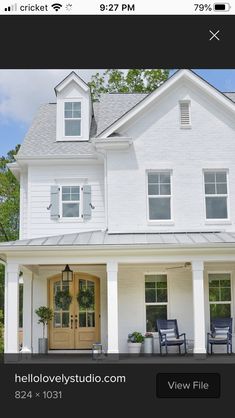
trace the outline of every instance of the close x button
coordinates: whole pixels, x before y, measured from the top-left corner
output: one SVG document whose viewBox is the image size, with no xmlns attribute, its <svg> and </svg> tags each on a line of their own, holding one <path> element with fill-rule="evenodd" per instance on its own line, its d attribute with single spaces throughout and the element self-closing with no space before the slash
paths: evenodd
<svg viewBox="0 0 235 418">
<path fill-rule="evenodd" d="M 156 380 L 156 391 L 157 397 L 162 398 L 216 398 L 220 397 L 220 375 L 216 373 L 158 373 Z"/>
<path fill-rule="evenodd" d="M 220 36 L 221 36 L 220 32 L 221 32 L 219 29 L 215 30 L 211 30 L 210 28 L 209 33 L 209 41 L 215 40 L 220 41 Z"/>
</svg>

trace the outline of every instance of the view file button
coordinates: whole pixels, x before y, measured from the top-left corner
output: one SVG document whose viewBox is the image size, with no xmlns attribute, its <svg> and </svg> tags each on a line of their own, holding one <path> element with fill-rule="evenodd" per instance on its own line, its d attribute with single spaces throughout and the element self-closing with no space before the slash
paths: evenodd
<svg viewBox="0 0 235 418">
<path fill-rule="evenodd" d="M 220 375 L 216 373 L 158 373 L 156 381 L 156 389 L 157 397 L 162 398 L 216 398 L 220 397 Z"/>
</svg>

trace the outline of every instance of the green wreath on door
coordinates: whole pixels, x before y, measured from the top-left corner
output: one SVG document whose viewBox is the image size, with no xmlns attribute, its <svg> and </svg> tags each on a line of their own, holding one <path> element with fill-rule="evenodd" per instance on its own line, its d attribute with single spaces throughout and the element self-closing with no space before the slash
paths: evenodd
<svg viewBox="0 0 235 418">
<path fill-rule="evenodd" d="M 68 289 L 64 289 L 66 290 L 57 290 L 56 294 L 55 295 L 55 305 L 60 309 L 64 309 L 64 310 L 68 309 L 72 301 L 72 297 L 70 294 Z"/>
<path fill-rule="evenodd" d="M 92 307 L 94 304 L 94 291 L 89 288 L 85 288 L 87 289 L 81 289 L 77 295 L 77 300 L 80 308 L 84 309 L 88 309 Z"/>
</svg>

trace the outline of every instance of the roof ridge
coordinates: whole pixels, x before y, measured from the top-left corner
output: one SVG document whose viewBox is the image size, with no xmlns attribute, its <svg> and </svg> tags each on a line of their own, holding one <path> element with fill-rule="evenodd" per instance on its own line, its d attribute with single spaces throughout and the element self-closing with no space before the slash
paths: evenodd
<svg viewBox="0 0 235 418">
<path fill-rule="evenodd" d="M 207 233 L 211 234 L 211 233 L 215 234 L 226 233 L 230 234 L 234 234 L 234 239 L 235 237 L 235 231 L 214 230 L 205 230 L 195 231 L 185 230 L 183 231 L 170 231 L 172 232 L 166 231 L 148 231 L 138 232 L 140 231 L 134 232 L 118 232 L 116 233 L 120 235 L 125 234 L 172 234 L 198 234 Z M 77 233 L 81 234 L 79 233 L 98 232 L 106 232 L 109 234 L 116 234 L 114 233 L 109 233 L 107 228 L 105 229 L 103 229 L 99 228 L 101 229 L 96 229 L 81 231 Z M 75 233 L 67 233 L 69 234 L 64 234 L 67 235 L 71 235 Z"/>
<path fill-rule="evenodd" d="M 146 94 L 146 95 L 150 93 L 148 92 L 108 92 L 106 93 L 101 93 L 104 94 L 108 94 L 112 95 L 111 94 L 113 95 L 118 94 L 123 95 L 134 94 L 138 94 L 136 95 L 141 94 Z"/>
</svg>

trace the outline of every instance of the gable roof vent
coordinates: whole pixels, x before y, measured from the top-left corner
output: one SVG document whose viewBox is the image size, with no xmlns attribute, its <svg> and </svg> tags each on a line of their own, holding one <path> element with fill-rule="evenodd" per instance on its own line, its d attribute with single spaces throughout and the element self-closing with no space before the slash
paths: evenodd
<svg viewBox="0 0 235 418">
<path fill-rule="evenodd" d="M 190 107 L 190 101 L 181 101 L 179 102 L 180 108 L 180 122 L 181 128 L 187 128 L 191 127 Z"/>
</svg>

